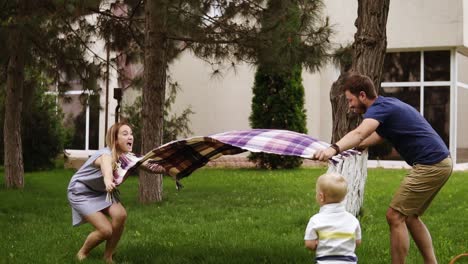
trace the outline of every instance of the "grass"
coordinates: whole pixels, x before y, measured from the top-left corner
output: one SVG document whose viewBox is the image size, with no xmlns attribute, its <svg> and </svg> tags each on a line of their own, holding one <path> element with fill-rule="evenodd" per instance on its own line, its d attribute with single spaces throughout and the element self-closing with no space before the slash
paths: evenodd
<svg viewBox="0 0 468 264">
<path fill-rule="evenodd" d="M 165 198 L 162 203 L 146 205 L 137 202 L 138 182 L 134 176 L 120 187 L 123 201 L 129 215 L 125 233 L 118 247 L 115 259 L 118 263 L 312 263 L 312 255 L 303 248 L 303 233 L 309 217 L 317 212 L 318 208 L 314 201 L 314 187 L 317 176 L 324 172 L 325 168 L 270 171 L 250 169 L 201 169 L 183 181 L 185 188 L 179 192 L 175 191 L 173 180 L 165 179 Z M 74 229 L 71 225 L 71 214 L 66 195 L 66 188 L 73 171 L 58 169 L 50 171 L 27 173 L 25 190 L 6 190 L 2 182 L 0 186 L 0 263 L 75 263 L 74 257 L 91 228 L 89 224 Z M 468 203 L 467 173 L 455 172 L 432 204 L 423 219 L 431 231 L 439 263 L 448 263 L 451 258 L 468 250 Z M 361 263 L 390 263 L 388 235 L 385 213 L 393 193 L 404 175 L 404 170 L 370 169 L 367 181 L 363 215 L 360 220 L 363 231 L 363 244 L 356 250 Z M 101 258 L 104 249 L 102 245 L 93 251 L 86 263 L 102 263 Z M 423 263 L 414 243 L 412 243 L 407 263 Z"/>
</svg>

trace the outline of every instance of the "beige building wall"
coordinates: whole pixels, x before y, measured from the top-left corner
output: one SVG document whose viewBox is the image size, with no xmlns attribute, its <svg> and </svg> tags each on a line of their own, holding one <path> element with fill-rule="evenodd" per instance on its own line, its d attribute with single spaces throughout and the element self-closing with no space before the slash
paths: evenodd
<svg viewBox="0 0 468 264">
<path fill-rule="evenodd" d="M 458 125 L 457 129 L 458 133 L 457 138 L 458 142 L 457 146 L 464 148 L 468 148 L 468 133 L 465 131 L 468 131 L 468 88 L 459 88 L 459 96 L 458 100 L 459 104 L 457 125 Z M 464 54 L 459 54 L 458 57 L 459 66 L 458 71 L 458 80 L 468 85 L 468 19 L 468 0 L 463 0 L 462 8 L 463 12 L 463 47 L 460 48 L 460 51 Z"/>
<path fill-rule="evenodd" d="M 249 129 L 249 116 L 251 112 L 252 89 L 254 82 L 255 66 L 243 64 L 237 66 L 236 70 L 228 70 L 221 76 L 212 76 L 213 69 L 204 62 L 189 55 L 185 55 L 171 65 L 170 70 L 173 79 L 179 83 L 182 90 L 178 93 L 174 109 L 174 113 L 179 113 L 189 105 L 195 113 L 190 117 L 191 122 L 190 126 L 194 135 L 206 135 L 231 130 Z M 331 105 L 329 99 L 329 92 L 332 82 L 337 78 L 338 73 L 333 66 L 327 66 L 318 73 L 303 72 L 303 83 L 305 90 L 305 103 L 307 114 L 307 126 L 309 135 L 329 141 L 331 137 L 331 114 L 326 115 L 322 113 L 331 113 Z"/>
<path fill-rule="evenodd" d="M 468 47 L 468 19 L 466 16 L 468 13 L 468 0 L 463 0 L 462 6 L 463 14 L 463 45 L 464 47 Z"/>
<path fill-rule="evenodd" d="M 187 52 L 170 65 L 170 73 L 174 81 L 178 82 L 182 90 L 178 93 L 173 112 L 178 113 L 190 105 L 195 114 L 190 117 L 193 136 L 210 134 L 224 131 L 250 128 L 248 119 L 251 110 L 252 88 L 254 82 L 255 66 L 241 64 L 234 70 L 225 70 L 221 76 L 212 76 L 213 69 L 206 63 L 196 58 Z M 432 49 L 454 47 L 465 50 L 464 46 L 468 44 L 468 23 L 464 15 L 468 13 L 468 0 L 391 0 L 387 28 L 388 50 L 409 50 Z M 339 73 L 336 67 L 330 64 L 315 73 L 303 72 L 303 83 L 306 94 L 305 99 L 306 105 L 308 134 L 325 141 L 330 141 L 331 137 L 332 120 L 329 93 L 331 85 L 337 78 Z M 326 0 L 325 4 L 324 15 L 329 16 L 332 27 L 335 32 L 331 42 L 336 47 L 350 45 L 353 41 L 356 29 L 354 24 L 357 16 L 357 1 L 341 0 Z M 111 86 L 109 98 L 109 125 L 113 124 L 116 103 L 112 96 L 114 82 Z M 124 98 L 124 103 L 131 103 L 133 96 L 131 91 L 126 91 Z M 463 131 L 468 122 L 464 122 L 457 129 Z M 459 132 L 458 139 L 466 139 Z"/>
<path fill-rule="evenodd" d="M 466 16 L 468 13 L 468 0 L 451 0 L 447 1 L 427 0 L 415 0 L 401 1 L 391 1 L 387 26 L 388 50 L 426 50 L 443 48 L 447 49 L 454 48 L 467 55 L 468 37 L 468 20 Z M 458 88 L 458 104 L 456 129 L 457 133 L 457 148 L 468 148 L 468 134 L 462 132 L 468 130 L 468 120 L 466 116 L 467 111 L 466 102 L 467 90 L 462 88 Z M 465 55 L 457 54 L 458 81 L 468 84 L 468 63 Z"/>
<path fill-rule="evenodd" d="M 461 46 L 465 43 L 463 32 L 464 32 L 463 7 L 467 0 L 450 0 L 446 1 L 432 0 L 401 0 L 397 1 L 391 1 L 387 25 L 388 49 L 419 49 L 422 47 L 446 47 Z"/>
<path fill-rule="evenodd" d="M 190 118 L 191 123 L 190 126 L 195 135 L 206 135 L 220 132 L 228 130 L 243 129 L 249 128 L 248 119 L 250 104 L 249 98 L 253 97 L 250 89 L 254 80 L 254 68 L 247 65 L 239 65 L 235 70 L 227 70 L 219 75 L 213 75 L 213 69 L 206 63 L 187 53 L 170 65 L 170 72 L 172 79 L 178 83 L 181 89 L 177 95 L 174 112 L 179 113 L 184 109 L 190 106 L 195 113 Z"/>
<path fill-rule="evenodd" d="M 227 71 L 221 76 L 212 76 L 213 69 L 206 63 L 187 53 L 170 66 L 170 73 L 174 81 L 178 82 L 182 89 L 178 94 L 173 112 L 179 113 L 189 105 L 195 113 L 190 119 L 193 136 L 206 135 L 230 130 L 250 128 L 248 120 L 252 95 L 251 89 L 254 81 L 255 67 L 248 65 L 239 65 L 235 71 Z M 388 50 L 393 51 L 440 49 L 455 49 L 468 56 L 468 20 L 464 14 L 468 14 L 468 0 L 391 0 L 387 28 Z M 330 141 L 332 124 L 331 107 L 329 99 L 330 87 L 339 75 L 337 68 L 330 64 L 315 73 L 303 72 L 303 83 L 305 90 L 308 134 L 325 141 Z M 357 1 L 341 0 L 327 0 L 324 15 L 328 15 L 335 34 L 330 42 L 336 47 L 350 45 L 353 41 L 356 29 L 354 24 L 357 16 Z M 468 148 L 468 123 L 466 119 L 468 108 L 467 100 L 468 96 L 467 78 L 468 60 L 463 56 L 458 56 L 459 64 L 458 73 L 459 81 L 465 83 L 465 88 L 459 86 L 457 101 L 458 105 L 457 116 L 458 148 Z M 118 75 L 115 69 L 111 68 L 108 101 L 108 128 L 114 123 L 116 102 L 113 98 L 113 89 L 118 87 Z M 99 147 L 104 147 L 105 121 L 105 89 L 106 85 L 104 79 L 99 85 L 103 87 L 101 99 L 100 132 Z M 123 105 L 132 103 L 139 92 L 128 88 L 123 95 Z M 85 158 L 93 151 L 75 150 L 70 152 L 72 157 Z M 95 52 L 104 56 L 106 54 L 102 40 L 96 40 Z M 400 168 L 403 163 L 386 161 L 386 165 L 377 163 L 373 165 Z M 468 170 L 468 165 L 459 168 Z"/>
<path fill-rule="evenodd" d="M 239 65 L 236 72 L 230 71 L 218 77 L 212 77 L 212 68 L 207 64 L 195 58 L 189 54 L 185 54 L 169 68 L 174 79 L 181 84 L 182 90 L 177 97 L 175 113 L 190 105 L 195 112 L 191 119 L 191 127 L 195 135 L 203 135 L 236 129 L 249 129 L 248 119 L 252 94 L 251 89 L 254 81 L 255 67 L 248 65 Z M 463 20 L 463 13 L 467 8 L 467 0 L 452 0 L 448 1 L 428 0 L 402 0 L 391 1 L 387 27 L 388 49 L 393 50 L 425 49 L 460 46 L 466 43 L 467 34 L 463 34 L 467 29 Z M 303 82 L 306 92 L 307 127 L 310 135 L 329 141 L 331 137 L 331 107 L 329 99 L 329 89 L 339 73 L 334 65 L 328 65 L 316 73 L 303 72 Z M 336 47 L 352 43 L 356 29 L 354 24 L 357 16 L 357 1 L 341 0 L 330 0 L 325 2 L 324 15 L 329 16 L 331 25 L 335 32 L 332 42 Z"/>
<path fill-rule="evenodd" d="M 254 83 L 255 66 L 243 64 L 238 66 L 235 72 L 231 70 L 218 77 L 211 77 L 213 69 L 206 63 L 193 57 L 188 52 L 170 66 L 170 71 L 173 79 L 179 83 L 182 89 L 179 93 L 174 108 L 174 112 L 180 112 L 189 105 L 195 113 L 191 118 L 191 127 L 195 135 L 205 135 L 224 131 L 250 128 L 248 118 L 251 111 L 252 87 Z M 331 107 L 329 96 L 330 87 L 337 78 L 339 73 L 334 65 L 327 65 L 318 72 L 314 73 L 304 71 L 302 77 L 306 94 L 305 98 L 308 134 L 326 141 L 330 141 L 332 124 Z M 332 43 L 338 46 L 342 44 L 348 44 L 352 42 L 355 30 L 354 21 L 357 15 L 357 4 L 351 1 L 342 0 L 338 1 L 327 1 L 327 9 L 323 12 L 330 17 L 330 21 L 333 26 L 335 33 Z M 356 9 L 354 13 L 347 11 L 351 8 Z M 344 5 L 355 6 L 347 8 L 343 8 Z"/>
<path fill-rule="evenodd" d="M 450 0 L 446 1 L 434 0 L 392 0 L 390 3 L 387 25 L 387 49 L 419 49 L 423 47 L 428 48 L 463 46 L 468 46 L 468 21 L 464 14 L 468 14 L 468 0 Z M 357 1 L 341 0 L 330 0 L 325 1 L 326 9 L 325 14 L 330 17 L 330 21 L 335 31 L 335 36 L 334 41 L 338 44 L 347 44 L 352 43 L 356 29 L 354 24 L 357 16 Z"/>
</svg>

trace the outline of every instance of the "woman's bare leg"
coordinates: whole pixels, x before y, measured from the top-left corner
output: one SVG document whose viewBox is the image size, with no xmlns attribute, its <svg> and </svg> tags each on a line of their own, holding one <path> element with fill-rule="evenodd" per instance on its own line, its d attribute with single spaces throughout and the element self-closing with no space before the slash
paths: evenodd
<svg viewBox="0 0 468 264">
<path fill-rule="evenodd" d="M 105 215 L 101 212 L 97 212 L 92 214 L 85 217 L 86 220 L 95 227 L 96 230 L 90 233 L 81 248 L 78 252 L 76 256 L 78 260 L 82 260 L 86 258 L 91 250 L 93 249 L 103 241 L 112 238 L 112 226 L 110 222 Z"/>
<path fill-rule="evenodd" d="M 106 262 L 111 263 L 113 262 L 112 257 L 115 249 L 120 239 L 124 229 L 124 225 L 127 217 L 127 214 L 125 209 L 121 203 L 114 203 L 111 207 L 107 208 L 105 212 L 111 217 L 112 221 L 111 220 L 112 226 L 112 235 L 108 241 L 107 241 L 105 250 L 104 254 L 104 258 Z"/>
</svg>

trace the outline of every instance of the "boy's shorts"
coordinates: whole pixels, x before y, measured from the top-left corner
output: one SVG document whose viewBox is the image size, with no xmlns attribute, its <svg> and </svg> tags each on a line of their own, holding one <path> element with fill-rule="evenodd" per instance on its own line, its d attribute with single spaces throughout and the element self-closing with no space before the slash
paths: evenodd
<svg viewBox="0 0 468 264">
<path fill-rule="evenodd" d="M 420 216 L 424 213 L 436 195 L 451 175 L 453 167 L 451 158 L 449 157 L 436 164 L 429 165 L 419 164 L 414 165 L 402 182 L 399 188 L 396 192 L 390 204 L 390 207 L 407 216 L 415 215 Z"/>
</svg>

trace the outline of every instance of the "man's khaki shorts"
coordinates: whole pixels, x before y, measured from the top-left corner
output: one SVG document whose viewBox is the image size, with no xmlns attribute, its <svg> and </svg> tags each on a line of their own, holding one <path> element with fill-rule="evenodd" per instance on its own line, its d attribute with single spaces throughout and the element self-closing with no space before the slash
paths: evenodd
<svg viewBox="0 0 468 264">
<path fill-rule="evenodd" d="M 424 213 L 436 195 L 451 175 L 453 167 L 451 158 L 449 157 L 436 164 L 428 165 L 418 164 L 414 165 L 402 182 L 399 188 L 396 192 L 390 204 L 390 207 L 407 216 L 415 215 L 420 216 Z"/>
</svg>

